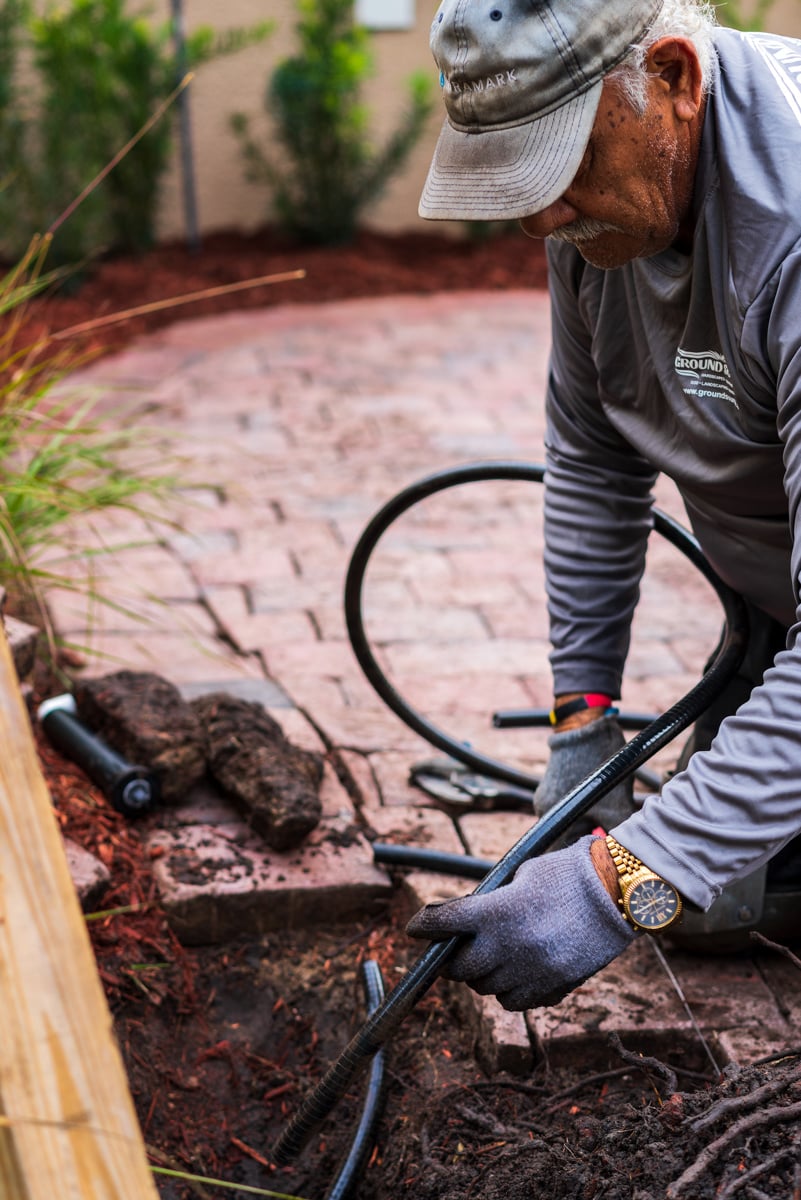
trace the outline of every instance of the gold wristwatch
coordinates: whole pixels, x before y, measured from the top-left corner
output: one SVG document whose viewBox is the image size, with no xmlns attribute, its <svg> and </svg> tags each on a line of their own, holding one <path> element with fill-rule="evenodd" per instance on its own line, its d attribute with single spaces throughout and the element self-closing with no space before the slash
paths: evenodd
<svg viewBox="0 0 801 1200">
<path fill-rule="evenodd" d="M 616 841 L 611 835 L 607 835 L 605 840 L 619 875 L 621 896 L 618 902 L 625 917 L 635 928 L 652 932 L 664 930 L 676 921 L 682 912 L 682 903 L 677 890 L 669 883 L 647 867 L 637 858 Z"/>
</svg>

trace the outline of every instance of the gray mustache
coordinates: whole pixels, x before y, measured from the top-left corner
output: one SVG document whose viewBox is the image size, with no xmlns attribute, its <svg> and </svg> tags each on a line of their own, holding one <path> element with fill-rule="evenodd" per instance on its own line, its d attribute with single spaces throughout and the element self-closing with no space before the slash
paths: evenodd
<svg viewBox="0 0 801 1200">
<path fill-rule="evenodd" d="M 548 237 L 551 240 L 566 242 L 576 245 L 605 233 L 624 233 L 621 228 L 613 224 L 588 218 L 577 218 L 576 220 L 553 231 Z"/>
</svg>

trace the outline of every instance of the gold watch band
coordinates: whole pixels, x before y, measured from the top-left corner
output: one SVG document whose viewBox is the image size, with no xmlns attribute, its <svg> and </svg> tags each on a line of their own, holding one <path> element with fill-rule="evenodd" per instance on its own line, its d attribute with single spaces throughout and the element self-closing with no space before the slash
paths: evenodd
<svg viewBox="0 0 801 1200">
<path fill-rule="evenodd" d="M 634 874 L 638 870 L 642 869 L 645 864 L 619 843 L 610 835 L 606 835 L 605 839 L 614 863 L 621 877 Z"/>
</svg>

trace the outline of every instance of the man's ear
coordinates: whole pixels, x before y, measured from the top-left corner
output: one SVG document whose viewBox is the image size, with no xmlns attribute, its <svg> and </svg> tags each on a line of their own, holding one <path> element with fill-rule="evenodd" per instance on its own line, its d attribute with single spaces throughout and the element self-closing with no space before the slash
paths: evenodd
<svg viewBox="0 0 801 1200">
<path fill-rule="evenodd" d="M 702 104 L 703 91 L 701 65 L 695 48 L 689 39 L 677 37 L 665 37 L 653 44 L 646 54 L 646 68 L 649 74 L 658 78 L 659 82 L 672 99 L 677 118 L 682 121 L 691 121 L 697 116 Z"/>
</svg>

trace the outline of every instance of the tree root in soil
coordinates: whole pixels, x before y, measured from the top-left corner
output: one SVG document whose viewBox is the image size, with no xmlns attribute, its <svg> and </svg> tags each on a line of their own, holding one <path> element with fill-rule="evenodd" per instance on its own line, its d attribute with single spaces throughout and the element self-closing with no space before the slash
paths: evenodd
<svg viewBox="0 0 801 1200">
<path fill-rule="evenodd" d="M 690 1194 L 689 1189 L 695 1186 L 702 1175 L 719 1162 L 747 1134 L 750 1141 L 758 1132 L 773 1131 L 778 1124 L 801 1120 L 801 1100 L 792 1103 L 771 1105 L 739 1117 L 721 1134 L 703 1148 L 694 1161 L 668 1188 L 667 1195 L 670 1200 Z M 760 1105 L 765 1098 L 784 1092 L 797 1094 L 801 1085 L 801 1068 L 797 1067 L 782 1078 L 761 1086 L 746 1094 L 721 1101 L 701 1119 L 690 1123 L 691 1129 L 706 1128 L 724 1116 Z M 746 1173 L 755 1178 L 786 1157 L 794 1158 L 800 1132 L 792 1135 L 789 1144 L 772 1153 L 767 1160 L 758 1163 Z M 717 1196 L 736 1194 L 743 1182 L 742 1178 L 725 1185 Z"/>
<path fill-rule="evenodd" d="M 690 1092 L 676 1090 L 683 1068 L 632 1052 L 613 1034 L 610 1044 L 626 1066 L 576 1079 L 566 1086 L 501 1078 L 447 1088 L 421 1108 L 417 1130 L 408 1119 L 392 1135 L 392 1154 L 385 1145 L 382 1188 L 365 1194 L 376 1199 L 413 1187 L 419 1200 L 453 1200 L 479 1196 L 484 1200 L 530 1200 L 531 1195 L 547 1195 L 555 1200 L 713 1200 L 766 1200 L 801 1200 L 801 1065 L 794 1056 L 745 1068 L 728 1067 L 717 1080 L 710 1079 Z"/>
</svg>

